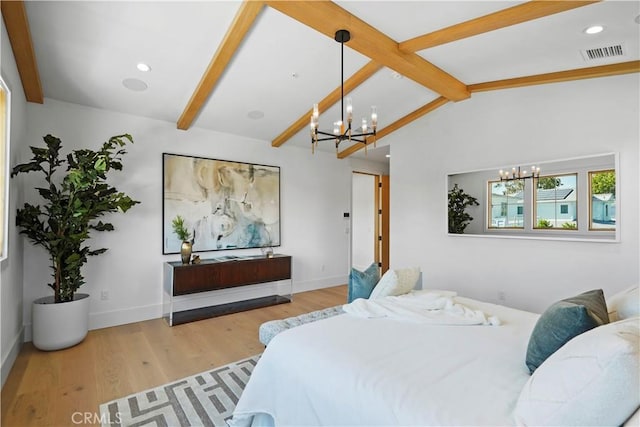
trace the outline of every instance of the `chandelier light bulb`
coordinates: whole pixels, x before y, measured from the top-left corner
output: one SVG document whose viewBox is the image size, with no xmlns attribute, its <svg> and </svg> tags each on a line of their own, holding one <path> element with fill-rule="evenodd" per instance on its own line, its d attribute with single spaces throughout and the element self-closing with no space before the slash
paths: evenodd
<svg viewBox="0 0 640 427">
<path fill-rule="evenodd" d="M 350 122 L 352 121 L 352 115 L 353 109 L 352 104 L 352 100 L 349 96 L 345 99 L 346 103 L 346 107 L 347 121 Z"/>
<path fill-rule="evenodd" d="M 538 178 L 540 173 L 540 167 L 536 167 L 535 165 L 531 167 L 531 173 L 529 174 L 528 170 L 520 167 L 521 166 L 511 168 L 512 171 L 499 169 L 499 176 L 501 181 L 508 181 L 534 178 Z"/>
</svg>

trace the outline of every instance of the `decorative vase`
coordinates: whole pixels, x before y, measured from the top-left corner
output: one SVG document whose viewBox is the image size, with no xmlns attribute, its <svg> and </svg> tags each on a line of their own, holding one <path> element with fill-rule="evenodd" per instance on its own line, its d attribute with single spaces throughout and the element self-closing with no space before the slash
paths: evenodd
<svg viewBox="0 0 640 427">
<path fill-rule="evenodd" d="M 189 241 L 183 241 L 181 247 L 180 253 L 181 255 L 181 259 L 183 264 L 189 264 L 190 262 L 192 251 L 192 243 Z"/>
<path fill-rule="evenodd" d="M 46 351 L 58 350 L 70 347 L 82 342 L 88 333 L 89 321 L 89 294 L 75 294 L 72 302 L 55 303 L 53 295 L 34 300 L 32 307 L 32 343 L 38 349 Z"/>
</svg>

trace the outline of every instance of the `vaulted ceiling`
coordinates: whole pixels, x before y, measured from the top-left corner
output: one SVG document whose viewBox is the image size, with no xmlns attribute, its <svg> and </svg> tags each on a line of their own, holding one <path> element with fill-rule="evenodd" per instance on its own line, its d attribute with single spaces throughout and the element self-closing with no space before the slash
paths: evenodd
<svg viewBox="0 0 640 427">
<path fill-rule="evenodd" d="M 186 130 L 193 126 L 264 140 L 276 147 L 286 145 L 311 146 L 308 126 L 312 103 L 319 103 L 321 127 L 331 128 L 332 122 L 340 118 L 340 44 L 332 39 L 337 29 L 349 29 L 352 39 L 344 45 L 345 90 L 353 99 L 354 118 L 367 117 L 371 105 L 378 106 L 378 140 L 449 102 L 472 102 L 476 92 L 640 72 L 640 1 L 339 1 L 143 1 L 139 2 L 29 1 L 2 1 L 2 12 L 28 101 L 41 103 L 47 98 L 175 122 L 178 128 Z M 337 155 L 342 159 L 361 150 L 364 145 L 343 142 Z M 601 33 L 590 35 L 583 30 L 595 24 L 605 27 Z M 135 67 L 140 61 L 149 65 L 152 71 L 142 72 Z M 322 143 L 321 150 L 335 151 L 334 143 Z"/>
</svg>

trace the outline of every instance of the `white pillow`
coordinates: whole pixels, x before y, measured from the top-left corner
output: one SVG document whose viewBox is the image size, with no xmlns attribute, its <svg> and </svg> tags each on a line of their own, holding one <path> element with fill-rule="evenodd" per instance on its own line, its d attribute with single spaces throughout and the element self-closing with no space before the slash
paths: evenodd
<svg viewBox="0 0 640 427">
<path fill-rule="evenodd" d="M 610 298 L 606 299 L 610 320 L 611 321 L 621 320 L 640 315 L 640 294 L 638 285 L 636 285 L 617 293 Z"/>
<path fill-rule="evenodd" d="M 413 268 L 397 269 L 390 269 L 385 272 L 380 280 L 376 285 L 371 294 L 369 299 L 381 298 L 387 296 L 395 296 L 405 294 L 412 290 L 415 286 L 419 278 L 420 270 L 417 266 Z"/>
<path fill-rule="evenodd" d="M 640 405 L 640 371 L 638 362 L 640 339 L 640 316 L 630 319 L 599 326 L 575 337 L 559 349 L 540 365 L 525 385 L 519 397 L 514 414 L 516 422 L 520 425 L 553 426 L 563 425 L 586 426 L 622 425 Z"/>
</svg>

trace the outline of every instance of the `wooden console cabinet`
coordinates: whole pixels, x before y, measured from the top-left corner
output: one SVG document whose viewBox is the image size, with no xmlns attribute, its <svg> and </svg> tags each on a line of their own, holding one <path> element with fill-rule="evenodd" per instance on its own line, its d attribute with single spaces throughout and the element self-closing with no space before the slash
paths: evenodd
<svg viewBox="0 0 640 427">
<path fill-rule="evenodd" d="M 291 256 L 276 254 L 269 258 L 262 256 L 246 256 L 242 257 L 228 256 L 204 260 L 199 264 L 184 265 L 180 262 L 165 262 L 164 267 L 164 289 L 163 306 L 164 316 L 171 326 L 192 321 L 283 303 L 290 302 L 292 293 Z M 288 296 L 277 294 L 233 302 L 177 311 L 175 309 L 177 297 L 204 292 L 257 284 L 282 281 L 287 279 L 290 283 Z"/>
</svg>

